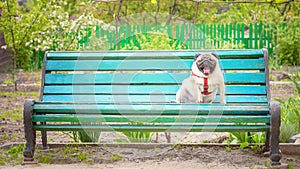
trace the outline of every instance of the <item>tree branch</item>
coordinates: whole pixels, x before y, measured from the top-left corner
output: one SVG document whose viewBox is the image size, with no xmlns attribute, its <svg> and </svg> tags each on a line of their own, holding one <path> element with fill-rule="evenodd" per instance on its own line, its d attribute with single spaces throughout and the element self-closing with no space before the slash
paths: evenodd
<svg viewBox="0 0 300 169">
<path fill-rule="evenodd" d="M 184 41 L 181 46 L 180 50 L 182 50 L 183 46 L 184 47 L 187 40 L 191 33 L 193 27 L 191 26 L 189 29 L 189 31 L 187 35 L 185 36 Z M 196 12 L 193 18 L 192 23 L 193 25 L 195 22 L 196 18 L 198 14 L 200 3 L 201 2 L 197 2 L 196 8 Z"/>
<path fill-rule="evenodd" d="M 73 37 L 70 42 L 68 48 L 67 46 L 66 50 L 69 50 L 72 44 L 75 40 L 76 39 L 76 35 L 78 34 L 82 25 L 79 25 Z M 88 12 L 88 8 L 90 4 L 89 4 L 87 8 L 85 8 L 85 10 L 83 14 L 84 15 L 86 15 Z"/>
<path fill-rule="evenodd" d="M 146 11 L 146 9 L 144 5 L 146 4 L 142 3 L 141 6 L 142 10 L 145 11 Z M 155 21 L 155 16 L 151 14 L 153 13 L 149 12 L 148 14 L 152 17 L 154 18 Z M 143 0 L 142 2 L 144 2 Z"/>
<path fill-rule="evenodd" d="M 122 0 L 120 0 L 119 3 L 117 14 L 115 17 L 116 19 L 116 50 L 118 50 L 118 44 L 119 42 L 118 43 L 119 39 L 119 32 L 118 31 L 119 27 L 118 29 L 119 15 L 121 10 L 122 4 Z"/>
<path fill-rule="evenodd" d="M 41 13 L 37 14 L 33 21 L 30 25 L 28 29 L 25 29 L 28 31 L 24 33 L 26 34 L 21 38 L 22 40 L 19 44 L 19 46 L 21 46 L 25 40 L 29 32 L 32 28 L 35 23 L 41 14 L 39 14 Z M 42 7 L 41 7 L 39 11 L 43 10 L 42 9 Z"/>
<path fill-rule="evenodd" d="M 155 15 L 155 23 L 157 26 L 158 23 L 157 18 L 160 8 L 160 0 L 157 0 L 157 7 Z"/>
<path fill-rule="evenodd" d="M 175 9 L 177 5 L 177 0 L 174 0 L 173 3 L 172 7 L 170 7 L 170 14 L 167 20 L 165 25 L 169 25 L 171 21 L 173 16 L 175 15 L 176 11 Z"/>
</svg>

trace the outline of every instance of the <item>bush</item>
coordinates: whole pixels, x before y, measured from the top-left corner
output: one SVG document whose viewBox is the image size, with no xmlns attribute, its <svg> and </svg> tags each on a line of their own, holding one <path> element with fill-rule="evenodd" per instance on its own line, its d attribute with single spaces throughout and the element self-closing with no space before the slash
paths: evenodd
<svg viewBox="0 0 300 169">
<path fill-rule="evenodd" d="M 297 65 L 299 64 L 299 60 L 300 40 L 300 31 L 298 30 L 299 26 L 299 23 L 292 23 L 288 25 L 283 29 L 278 29 L 278 37 L 277 44 L 278 52 L 279 64 L 288 65 Z"/>
<path fill-rule="evenodd" d="M 300 76 L 299 74 L 300 72 L 297 72 L 295 76 L 290 76 L 294 84 L 296 89 L 295 96 L 289 98 L 285 101 L 280 99 L 275 99 L 278 101 L 282 104 L 281 109 L 281 130 L 280 141 L 283 142 L 288 142 L 290 137 L 300 132 L 300 86 L 297 82 Z"/>
</svg>

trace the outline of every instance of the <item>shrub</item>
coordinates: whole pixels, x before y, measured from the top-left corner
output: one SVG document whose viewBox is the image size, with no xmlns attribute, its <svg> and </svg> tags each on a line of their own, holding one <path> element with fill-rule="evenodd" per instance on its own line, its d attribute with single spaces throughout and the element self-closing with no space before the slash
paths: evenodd
<svg viewBox="0 0 300 169">
<path fill-rule="evenodd" d="M 281 109 L 281 130 L 280 141 L 283 142 L 288 142 L 289 138 L 294 135 L 300 132 L 300 83 L 299 85 L 297 81 L 298 81 L 300 76 L 299 74 L 300 72 L 297 72 L 294 76 L 290 74 L 290 77 L 295 86 L 296 89 L 295 96 L 289 98 L 285 101 L 280 99 L 275 99 L 278 101 L 282 104 Z"/>
</svg>

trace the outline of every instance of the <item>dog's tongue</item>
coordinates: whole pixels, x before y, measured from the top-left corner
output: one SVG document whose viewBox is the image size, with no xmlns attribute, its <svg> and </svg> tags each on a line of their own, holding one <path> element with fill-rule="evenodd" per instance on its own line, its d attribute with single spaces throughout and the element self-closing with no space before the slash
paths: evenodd
<svg viewBox="0 0 300 169">
<path fill-rule="evenodd" d="M 209 67 L 205 67 L 203 70 L 204 75 L 205 74 L 209 74 L 210 72 L 210 68 Z"/>
</svg>

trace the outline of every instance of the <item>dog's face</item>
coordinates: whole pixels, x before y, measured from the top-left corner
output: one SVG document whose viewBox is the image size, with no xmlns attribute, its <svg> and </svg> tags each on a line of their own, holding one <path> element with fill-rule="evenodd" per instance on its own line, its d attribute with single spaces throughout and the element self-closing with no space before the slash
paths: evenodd
<svg viewBox="0 0 300 169">
<path fill-rule="evenodd" d="M 213 73 L 218 63 L 217 55 L 213 53 L 207 53 L 203 54 L 196 54 L 194 58 L 194 62 L 196 63 L 197 67 L 201 73 L 202 72 L 205 76 L 208 76 Z"/>
</svg>

